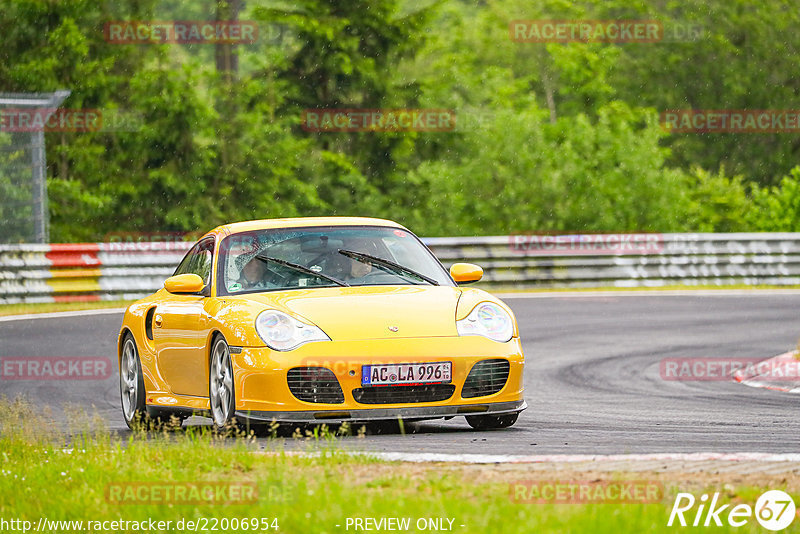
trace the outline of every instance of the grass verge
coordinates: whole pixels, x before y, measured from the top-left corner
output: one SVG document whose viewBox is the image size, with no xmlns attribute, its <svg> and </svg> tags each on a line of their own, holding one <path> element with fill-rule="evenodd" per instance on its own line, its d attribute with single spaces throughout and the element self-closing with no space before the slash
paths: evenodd
<svg viewBox="0 0 800 534">
<path fill-rule="evenodd" d="M 675 528 L 666 526 L 676 488 L 668 488 L 662 501 L 651 504 L 530 504 L 513 502 L 509 485 L 531 474 L 504 468 L 475 476 L 479 472 L 452 465 L 392 463 L 346 454 L 337 448 L 335 437 L 323 432 L 310 436 L 315 454 L 285 453 L 269 442 L 265 450 L 246 437 L 222 437 L 203 430 L 124 433 L 117 437 L 101 429 L 101 423 L 80 417 L 67 434 L 55 434 L 40 413 L 24 402 L 0 399 L 0 519 L 30 521 L 33 529 L 46 517 L 47 532 L 86 531 L 93 526 L 96 533 L 106 526 L 118 531 L 222 531 L 279 532 L 314 533 L 356 532 L 354 519 L 409 518 L 409 532 L 423 531 L 418 525 L 439 525 L 442 530 L 468 533 L 563 533 L 674 532 Z M 725 502 L 748 502 L 752 505 L 762 489 L 751 486 L 721 488 Z M 744 528 L 727 527 L 722 531 L 750 532 L 759 530 L 759 524 L 752 518 Z M 594 474 L 594 482 L 619 480 L 622 474 Z M 51 521 L 82 521 L 70 525 Z M 234 493 L 249 499 L 233 499 Z M 198 502 L 186 502 L 192 495 Z M 110 521 L 129 522 L 114 525 Z"/>
</svg>

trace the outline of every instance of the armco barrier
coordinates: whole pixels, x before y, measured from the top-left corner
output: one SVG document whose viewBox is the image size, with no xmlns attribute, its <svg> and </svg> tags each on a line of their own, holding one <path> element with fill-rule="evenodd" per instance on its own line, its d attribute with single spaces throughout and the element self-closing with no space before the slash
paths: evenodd
<svg viewBox="0 0 800 534">
<path fill-rule="evenodd" d="M 682 234 L 522 235 L 463 238 L 439 238 L 427 240 L 429 246 L 445 265 L 461 261 L 477 263 L 485 269 L 484 286 L 525 288 L 544 287 L 658 287 L 670 285 L 800 285 L 800 233 L 748 233 L 726 234 L 696 233 Z"/>
<path fill-rule="evenodd" d="M 151 243 L 112 243 L 25 245 L 0 245 L 0 303 L 108 300 L 139 298 L 161 287 L 192 244 L 188 242 L 155 242 Z"/>
<path fill-rule="evenodd" d="M 428 238 L 424 241 L 446 266 L 461 261 L 477 263 L 486 270 L 481 286 L 489 288 L 603 287 L 656 287 L 668 285 L 800 285 L 800 233 L 741 233 L 737 234 L 641 234 L 546 236 L 524 235 L 481 237 Z M 159 289 L 190 246 L 189 242 L 156 242 L 32 245 L 0 245 L 0 303 L 122 299 L 139 297 Z"/>
</svg>

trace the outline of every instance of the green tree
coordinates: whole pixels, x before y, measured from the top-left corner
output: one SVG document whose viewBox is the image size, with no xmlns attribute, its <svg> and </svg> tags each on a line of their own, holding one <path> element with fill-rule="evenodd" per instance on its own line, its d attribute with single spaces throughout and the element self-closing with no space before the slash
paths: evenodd
<svg viewBox="0 0 800 534">
<path fill-rule="evenodd" d="M 793 232 L 800 231 L 800 167 L 795 167 L 774 186 L 757 189 L 753 190 L 753 197 L 755 208 L 748 221 L 752 231 L 778 232 Z"/>
</svg>

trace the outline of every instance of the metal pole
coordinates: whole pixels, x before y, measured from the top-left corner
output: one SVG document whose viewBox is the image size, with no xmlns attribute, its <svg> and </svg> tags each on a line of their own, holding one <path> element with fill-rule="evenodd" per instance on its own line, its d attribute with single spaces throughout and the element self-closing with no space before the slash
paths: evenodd
<svg viewBox="0 0 800 534">
<path fill-rule="evenodd" d="M 30 133 L 31 191 L 30 203 L 32 210 L 33 235 L 27 234 L 26 239 L 32 239 L 37 243 L 49 243 L 49 216 L 46 174 L 46 160 L 44 131 L 33 131 Z M 43 109 L 44 121 L 52 114 L 70 94 L 70 90 L 61 90 L 51 93 L 0 93 L 0 108 L 7 107 L 14 109 L 25 108 L 36 110 Z M 26 224 L 27 229 L 31 227 Z"/>
<path fill-rule="evenodd" d="M 46 180 L 45 142 L 44 133 L 42 130 L 31 132 L 32 177 L 32 195 L 35 243 L 49 243 L 48 212 L 48 204 Z"/>
</svg>

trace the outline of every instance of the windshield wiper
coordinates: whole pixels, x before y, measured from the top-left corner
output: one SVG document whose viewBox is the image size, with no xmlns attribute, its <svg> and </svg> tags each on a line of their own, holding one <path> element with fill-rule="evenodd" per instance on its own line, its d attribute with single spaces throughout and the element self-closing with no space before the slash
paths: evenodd
<svg viewBox="0 0 800 534">
<path fill-rule="evenodd" d="M 287 267 L 296 271 L 311 275 L 323 279 L 327 280 L 339 286 L 345 287 L 349 287 L 349 284 L 343 281 L 322 273 L 314 271 L 311 269 L 295 263 L 261 254 L 254 256 L 266 263 L 272 262 Z"/>
<path fill-rule="evenodd" d="M 382 267 L 387 270 L 396 274 L 400 274 L 404 273 L 438 287 L 439 283 L 433 279 L 411 269 L 403 266 L 392 261 L 377 257 L 364 253 L 347 250 L 339 248 L 338 252 L 343 255 L 364 263 L 372 264 L 378 267 Z"/>
</svg>

